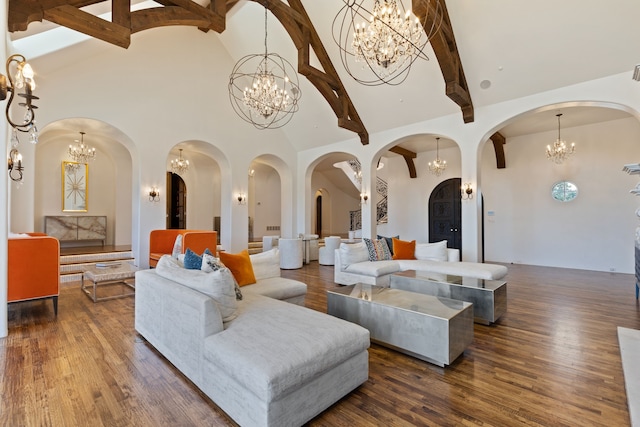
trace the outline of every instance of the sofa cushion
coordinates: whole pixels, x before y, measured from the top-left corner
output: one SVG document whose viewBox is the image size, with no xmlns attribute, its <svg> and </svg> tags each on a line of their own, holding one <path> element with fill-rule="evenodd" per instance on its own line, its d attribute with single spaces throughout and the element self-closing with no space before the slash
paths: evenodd
<svg viewBox="0 0 640 427">
<path fill-rule="evenodd" d="M 299 281 L 277 276 L 259 280 L 256 284 L 248 285 L 242 287 L 243 294 L 257 294 L 280 300 L 284 300 L 301 296 L 306 295 L 307 289 L 306 284 Z"/>
<path fill-rule="evenodd" d="M 209 296 L 216 302 L 220 310 L 223 322 L 230 321 L 236 317 L 237 302 L 234 287 L 233 276 L 229 269 L 225 268 L 215 272 L 207 273 L 200 270 L 189 270 L 184 268 L 179 262 L 168 255 L 165 255 L 160 258 L 156 267 L 157 274 L 167 279 L 172 280 L 182 285 L 193 289 Z"/>
<path fill-rule="evenodd" d="M 392 259 L 392 255 L 388 247 L 385 239 L 372 239 L 364 238 L 363 240 L 365 243 L 368 251 L 369 261 L 390 260 Z"/>
<path fill-rule="evenodd" d="M 251 261 L 247 250 L 246 249 L 237 254 L 233 254 L 225 252 L 219 252 L 220 259 L 226 267 L 230 269 L 234 276 L 240 286 L 256 283 L 256 279 L 254 273 Z"/>
<path fill-rule="evenodd" d="M 245 301 L 238 304 L 238 317 L 225 326 L 225 331 L 206 337 L 204 353 L 205 360 L 224 372 L 264 402 L 273 402 L 350 358 L 369 348 L 369 332 L 360 326 L 317 311 L 258 295 L 246 295 Z"/>
<path fill-rule="evenodd" d="M 387 245 L 390 251 L 391 255 L 393 255 L 393 238 L 399 239 L 399 235 L 397 235 L 393 237 L 387 237 L 379 235 L 377 235 L 377 239 L 384 239 L 387 243 Z"/>
<path fill-rule="evenodd" d="M 256 281 L 260 281 L 264 279 L 281 276 L 280 263 L 280 256 L 278 247 L 275 247 L 267 251 L 250 255 L 250 259 Z"/>
<path fill-rule="evenodd" d="M 393 259 L 415 259 L 415 248 L 416 242 L 415 240 L 409 241 L 404 241 L 396 238 L 392 238 L 393 242 L 393 250 L 394 252 Z"/>
<path fill-rule="evenodd" d="M 342 269 L 346 269 L 349 265 L 359 263 L 364 261 L 368 261 L 369 257 L 365 242 L 358 242 L 360 243 L 351 244 L 341 243 L 339 249 L 340 253 L 340 257 L 342 265 Z"/>
<path fill-rule="evenodd" d="M 447 240 L 444 240 L 439 242 L 433 243 L 417 243 L 415 247 L 415 259 L 422 260 L 444 261 L 448 261 Z"/>
<path fill-rule="evenodd" d="M 373 277 L 377 277 L 396 272 L 401 271 L 399 263 L 394 260 L 388 260 L 384 261 L 365 261 L 349 265 L 344 271 L 350 273 L 359 274 Z"/>
</svg>

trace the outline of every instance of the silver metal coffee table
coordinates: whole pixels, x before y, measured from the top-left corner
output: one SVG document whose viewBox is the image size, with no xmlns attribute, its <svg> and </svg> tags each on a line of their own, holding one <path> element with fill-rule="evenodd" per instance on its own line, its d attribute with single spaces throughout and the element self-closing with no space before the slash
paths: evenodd
<svg viewBox="0 0 640 427">
<path fill-rule="evenodd" d="M 348 321 L 361 325 L 370 331 L 371 340 L 399 351 L 443 367 L 452 363 L 473 342 L 473 307 L 471 303 L 371 285 L 357 284 L 329 290 L 327 295 L 328 313 Z"/>
<path fill-rule="evenodd" d="M 111 262 L 109 263 L 98 263 L 86 269 L 82 275 L 81 284 L 81 288 L 85 293 L 94 302 L 102 301 L 134 295 L 133 291 L 135 288 L 134 282 L 135 272 L 139 270 L 138 268 L 129 262 Z M 132 289 L 130 292 L 124 292 L 119 294 L 102 297 L 97 296 L 97 287 L 110 284 L 121 284 Z"/>
<path fill-rule="evenodd" d="M 475 322 L 488 325 L 495 322 L 507 309 L 507 283 L 503 281 L 476 279 L 468 277 L 456 276 L 410 270 L 394 273 L 390 277 L 390 287 L 407 291 L 471 302 L 474 306 Z"/>
</svg>

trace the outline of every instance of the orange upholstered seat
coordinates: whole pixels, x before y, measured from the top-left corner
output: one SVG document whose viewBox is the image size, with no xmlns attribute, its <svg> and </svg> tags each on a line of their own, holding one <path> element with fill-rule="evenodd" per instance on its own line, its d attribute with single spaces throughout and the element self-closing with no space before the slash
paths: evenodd
<svg viewBox="0 0 640 427">
<path fill-rule="evenodd" d="M 7 295 L 9 303 L 37 299 L 52 298 L 55 313 L 57 316 L 57 304 L 59 293 L 59 259 L 60 255 L 59 242 L 56 238 L 40 233 L 29 233 L 31 237 L 9 237 L 8 242 L 8 288 Z"/>
<path fill-rule="evenodd" d="M 188 248 L 200 255 L 205 249 L 209 248 L 212 253 L 216 254 L 217 242 L 217 231 L 199 230 L 169 229 L 166 230 L 152 230 L 150 234 L 149 251 L 149 263 L 150 267 L 155 267 L 159 258 L 163 255 L 172 253 L 174 244 L 177 236 L 183 234 L 182 253 Z"/>
</svg>

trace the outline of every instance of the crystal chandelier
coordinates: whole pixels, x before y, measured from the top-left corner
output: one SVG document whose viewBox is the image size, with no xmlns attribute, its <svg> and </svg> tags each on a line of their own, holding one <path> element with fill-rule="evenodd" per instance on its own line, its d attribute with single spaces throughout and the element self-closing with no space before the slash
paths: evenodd
<svg viewBox="0 0 640 427">
<path fill-rule="evenodd" d="M 429 162 L 428 165 L 429 171 L 439 177 L 446 168 L 446 161 L 439 158 L 439 137 L 437 137 L 436 140 L 437 145 L 436 158 L 433 162 Z"/>
<path fill-rule="evenodd" d="M 80 131 L 81 141 L 75 140 L 75 144 L 69 145 L 68 152 L 69 156 L 77 163 L 87 163 L 92 160 L 94 160 L 96 155 L 96 149 L 84 144 L 84 138 L 85 132 Z"/>
<path fill-rule="evenodd" d="M 171 160 L 171 168 L 174 173 L 178 174 L 182 174 L 188 170 L 190 165 L 189 166 L 189 161 L 185 159 L 183 159 L 182 154 L 183 149 L 179 149 L 179 158 L 177 159 Z"/>
<path fill-rule="evenodd" d="M 297 74 L 295 70 L 289 62 L 276 53 L 268 53 L 267 42 L 267 5 L 265 1 L 265 53 L 248 55 L 240 59 L 233 69 L 228 86 L 230 99 L 235 112 L 244 120 L 252 124 L 258 129 L 279 128 L 287 124 L 298 109 L 298 102 L 301 96 Z M 249 73 L 242 72 L 243 67 L 256 71 Z"/>
<path fill-rule="evenodd" d="M 571 143 L 571 145 L 567 146 L 566 142 L 561 139 L 560 132 L 560 117 L 563 115 L 560 113 L 556 115 L 558 119 L 558 137 L 556 141 L 551 145 L 546 145 L 546 154 L 547 158 L 557 164 L 561 164 L 571 155 L 575 152 L 575 143 Z"/>
<path fill-rule="evenodd" d="M 405 10 L 401 0 L 375 0 L 372 13 L 363 7 L 364 0 L 344 0 L 345 4 L 335 17 L 333 23 L 333 37 L 341 52 L 341 60 L 347 72 L 357 81 L 362 84 L 372 86 L 383 84 L 398 85 L 406 79 L 414 61 L 419 58 L 430 60 L 423 51 L 440 26 L 444 17 L 439 0 L 429 2 L 432 16 L 418 18 L 409 10 Z M 355 23 L 357 19 L 368 22 Z M 349 65 L 354 60 L 355 64 Z"/>
</svg>

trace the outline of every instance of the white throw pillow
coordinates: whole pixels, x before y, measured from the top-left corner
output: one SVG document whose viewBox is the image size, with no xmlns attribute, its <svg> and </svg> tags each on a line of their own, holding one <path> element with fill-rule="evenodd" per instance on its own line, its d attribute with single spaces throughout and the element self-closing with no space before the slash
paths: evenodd
<svg viewBox="0 0 640 427">
<path fill-rule="evenodd" d="M 229 321 L 235 318 L 237 309 L 236 296 L 234 288 L 234 279 L 230 270 L 226 267 L 214 272 L 209 273 L 198 270 L 191 270 L 183 268 L 178 261 L 167 255 L 163 255 L 158 262 L 155 270 L 159 276 L 172 280 L 180 284 L 210 296 L 217 304 L 221 313 L 223 322 Z"/>
<path fill-rule="evenodd" d="M 448 241 L 444 240 L 439 242 L 433 243 L 417 243 L 415 249 L 414 255 L 416 259 L 421 260 L 446 261 L 448 260 L 447 246 L 447 242 Z"/>
<path fill-rule="evenodd" d="M 369 255 L 366 244 L 363 241 L 358 243 L 352 244 L 341 243 L 339 250 L 340 250 L 340 257 L 343 269 L 347 268 L 349 265 L 365 261 L 369 261 Z"/>
<path fill-rule="evenodd" d="M 172 256 L 174 259 L 178 259 L 179 255 L 182 254 L 182 242 L 183 236 L 184 235 L 180 234 L 176 237 L 173 248 L 172 252 Z"/>
<path fill-rule="evenodd" d="M 280 263 L 280 258 L 279 249 L 276 247 L 267 251 L 250 255 L 250 258 L 254 274 L 256 281 L 269 278 L 281 276 Z"/>
</svg>

